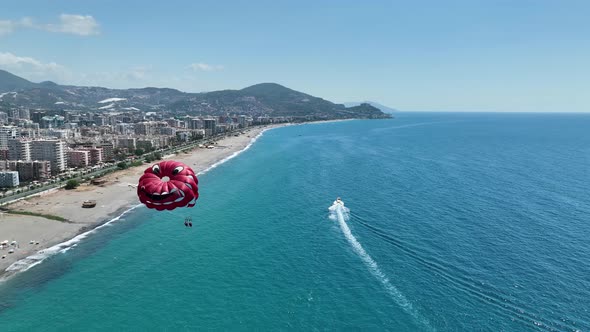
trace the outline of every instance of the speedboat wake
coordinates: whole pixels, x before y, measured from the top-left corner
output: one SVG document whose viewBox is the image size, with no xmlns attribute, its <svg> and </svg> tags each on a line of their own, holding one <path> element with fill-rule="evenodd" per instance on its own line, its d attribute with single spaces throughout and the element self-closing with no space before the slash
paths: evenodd
<svg viewBox="0 0 590 332">
<path fill-rule="evenodd" d="M 429 322 L 414 309 L 411 302 L 394 286 L 386 275 L 382 271 L 375 260 L 368 254 L 360 243 L 352 233 L 346 221 L 350 220 L 350 211 L 339 198 L 329 207 L 330 214 L 329 218 L 332 220 L 337 221 L 343 234 L 355 252 L 361 259 L 371 273 L 383 286 L 392 299 L 405 311 L 413 317 L 429 331 L 434 331 Z"/>
</svg>

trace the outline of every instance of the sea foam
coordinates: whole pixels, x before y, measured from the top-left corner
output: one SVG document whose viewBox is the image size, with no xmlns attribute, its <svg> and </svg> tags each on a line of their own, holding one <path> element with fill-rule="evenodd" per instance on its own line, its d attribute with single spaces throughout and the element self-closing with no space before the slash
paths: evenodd
<svg viewBox="0 0 590 332">
<path fill-rule="evenodd" d="M 368 254 L 360 243 L 352 233 L 346 221 L 350 219 L 350 210 L 346 207 L 335 202 L 332 206 L 329 207 L 330 214 L 329 218 L 334 221 L 338 221 L 341 230 L 345 237 L 352 247 L 355 252 L 361 259 L 368 268 L 371 273 L 382 285 L 393 300 L 405 311 L 420 323 L 427 331 L 434 331 L 429 322 L 414 309 L 412 303 L 392 284 L 390 280 L 380 268 L 375 260 Z"/>
<path fill-rule="evenodd" d="M 13 273 L 26 271 L 42 262 L 48 258 L 59 253 L 63 253 L 74 247 L 91 234 L 96 232 L 102 228 L 107 226 L 119 220 L 125 215 L 143 204 L 138 204 L 126 210 L 118 216 L 90 230 L 80 234 L 69 240 L 57 244 L 51 247 L 41 250 L 34 254 L 15 262 L 8 267 L 5 271 Z"/>
</svg>

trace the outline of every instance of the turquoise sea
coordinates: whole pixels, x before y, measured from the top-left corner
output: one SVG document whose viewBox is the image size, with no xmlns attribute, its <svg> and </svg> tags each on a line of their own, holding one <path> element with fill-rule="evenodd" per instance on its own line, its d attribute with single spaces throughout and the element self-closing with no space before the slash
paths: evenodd
<svg viewBox="0 0 590 332">
<path fill-rule="evenodd" d="M 200 198 L 195 208 L 160 213 L 140 206 L 80 241 L 76 245 L 0 285 L 0 331 L 164 330 L 169 331 L 222 330 L 528 331 L 590 331 L 590 114 L 518 114 L 400 113 L 392 120 L 347 121 L 293 126 L 266 131 L 249 150 L 200 176 Z M 339 195 L 350 210 L 335 214 L 327 209 Z M 184 228 L 183 219 L 189 214 L 194 220 L 194 228 Z"/>
</svg>

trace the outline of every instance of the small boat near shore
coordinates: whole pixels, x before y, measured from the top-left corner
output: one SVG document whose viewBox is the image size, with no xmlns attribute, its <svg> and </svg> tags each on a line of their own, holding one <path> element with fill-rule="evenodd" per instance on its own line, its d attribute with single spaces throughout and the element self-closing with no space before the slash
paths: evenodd
<svg viewBox="0 0 590 332">
<path fill-rule="evenodd" d="M 82 204 L 82 208 L 94 208 L 96 205 L 96 201 L 94 200 L 85 200 Z"/>
</svg>

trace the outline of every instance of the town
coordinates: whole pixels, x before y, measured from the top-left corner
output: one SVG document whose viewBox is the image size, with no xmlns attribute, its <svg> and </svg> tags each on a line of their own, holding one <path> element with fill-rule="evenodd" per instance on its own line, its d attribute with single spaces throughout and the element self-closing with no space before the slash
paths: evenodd
<svg viewBox="0 0 590 332">
<path fill-rule="evenodd" d="M 118 169 L 122 169 L 159 159 L 164 155 L 196 147 L 212 148 L 214 140 L 223 136 L 244 134 L 249 127 L 253 126 L 306 120 L 289 117 L 253 116 L 229 114 L 222 116 L 207 115 L 203 116 L 177 115 L 168 111 L 152 112 L 144 112 L 135 108 L 119 112 L 65 110 L 31 110 L 26 108 L 0 109 L 0 202 L 31 194 L 51 188 L 65 186 L 66 180 L 75 179 L 79 181 L 90 180 Z"/>
</svg>

